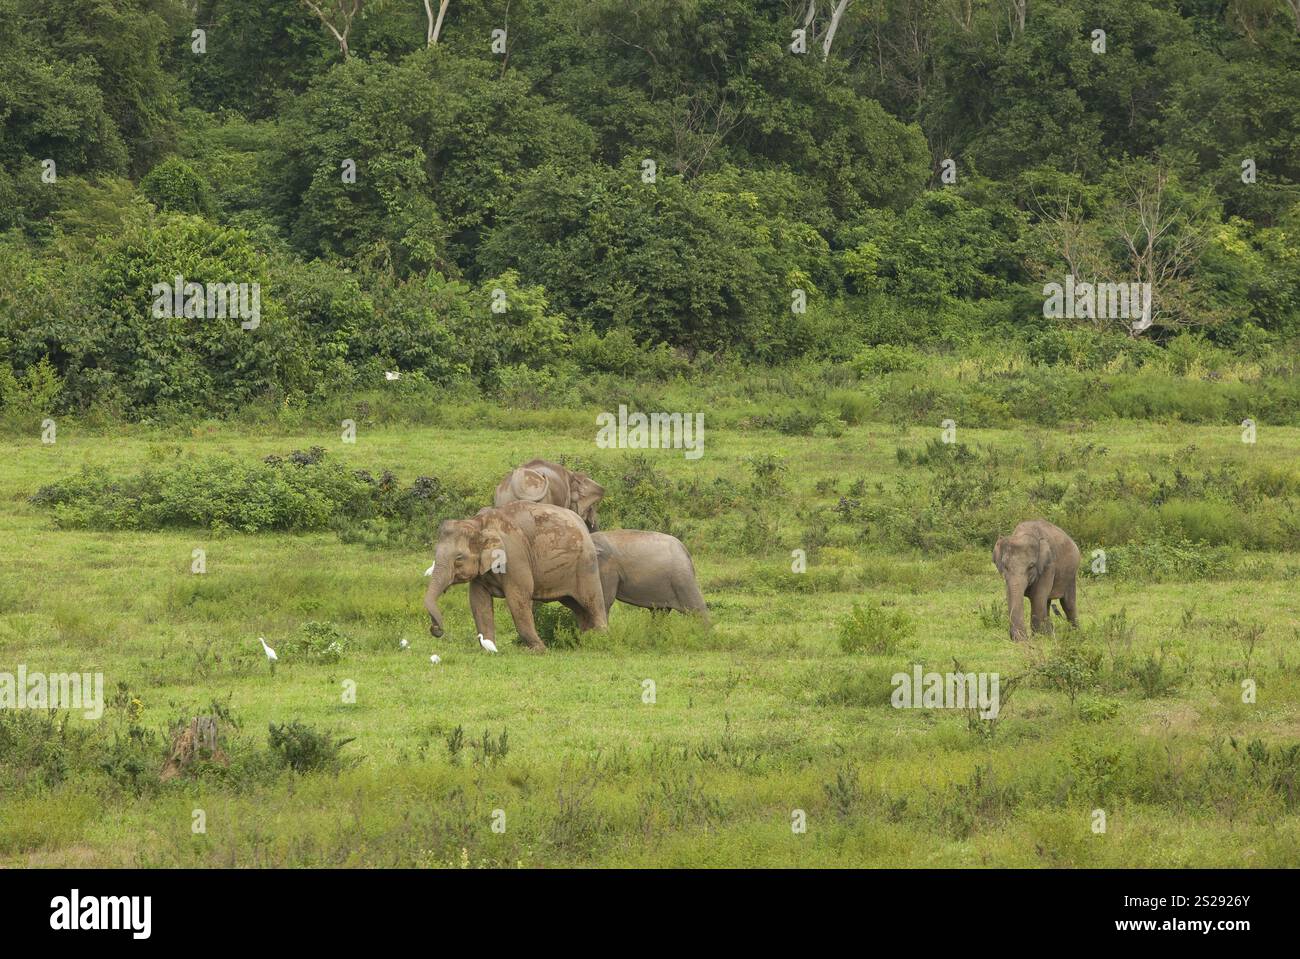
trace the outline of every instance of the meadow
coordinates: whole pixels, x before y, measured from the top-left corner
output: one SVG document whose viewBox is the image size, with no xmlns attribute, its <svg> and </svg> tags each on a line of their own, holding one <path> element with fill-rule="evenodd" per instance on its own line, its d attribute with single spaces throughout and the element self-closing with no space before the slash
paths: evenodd
<svg viewBox="0 0 1300 959">
<path fill-rule="evenodd" d="M 847 382 L 812 414 L 774 416 L 781 384 L 723 403 L 722 382 L 677 386 L 624 400 L 636 408 L 705 411 L 705 452 L 603 450 L 593 444 L 596 404 L 527 407 L 454 396 L 389 417 L 379 400 L 356 413 L 356 443 L 343 443 L 333 409 L 254 422 L 139 423 L 62 422 L 54 445 L 31 429 L 0 437 L 0 669 L 103 672 L 108 706 L 98 722 L 76 713 L 0 710 L 0 866 L 1288 866 L 1300 862 L 1300 556 L 1299 427 L 1262 427 L 1251 444 L 1236 423 L 1124 418 L 970 427 L 958 416 L 954 443 L 942 442 L 939 412 L 906 420 Z M 421 602 L 436 517 L 418 512 L 360 519 L 323 484 L 279 485 L 254 516 L 233 500 L 194 524 L 238 472 L 343 469 L 401 491 L 425 475 L 452 491 L 433 510 L 476 496 L 483 506 L 506 469 L 537 455 L 578 465 L 608 488 L 602 525 L 665 529 L 691 549 L 713 623 L 615 605 L 608 632 L 574 635 L 562 616 L 543 616 L 548 653 L 525 653 L 497 602 L 499 656 L 478 650 L 463 586 L 444 596 L 447 636 L 433 640 Z M 1081 628 L 1011 643 L 1002 583 L 988 555 L 994 538 L 1029 517 L 1049 518 L 1075 535 L 1088 567 L 1080 582 Z M 1003 704 L 995 722 L 959 709 L 893 709 L 891 676 L 913 669 L 998 672 Z M 158 778 L 177 725 L 200 714 L 218 718 L 226 762 L 204 762 L 166 783 Z M 259 635 L 280 651 L 274 671 L 263 657 Z M 293 452 L 316 448 L 319 465 L 295 463 Z"/>
</svg>

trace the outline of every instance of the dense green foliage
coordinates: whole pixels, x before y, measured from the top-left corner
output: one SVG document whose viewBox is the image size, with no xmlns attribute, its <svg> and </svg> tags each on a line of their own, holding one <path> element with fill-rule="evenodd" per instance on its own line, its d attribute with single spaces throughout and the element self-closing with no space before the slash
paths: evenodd
<svg viewBox="0 0 1300 959">
<path fill-rule="evenodd" d="M 515 1 L 453 0 L 434 46 L 419 3 L 368 2 L 348 28 L 346 50 L 303 3 L 203 0 L 193 9 L 174 0 L 0 1 L 0 397 L 11 420 L 94 410 L 132 418 L 236 412 L 258 402 L 280 407 L 369 388 L 389 370 L 434 386 L 567 398 L 581 379 L 601 370 L 658 379 L 723 354 L 777 364 L 796 357 L 842 363 L 882 343 L 923 352 L 1010 341 L 1056 367 L 1072 332 L 1094 332 L 1132 370 L 1185 331 L 1248 359 L 1292 345 L 1300 330 L 1300 45 L 1287 5 L 1156 0 L 1040 0 L 1020 27 L 1005 3 L 904 0 L 849 3 L 825 57 L 829 5 L 818 5 L 805 54 L 790 50 L 808 4 L 749 0 Z M 1044 318 L 1042 285 L 1069 274 L 1100 282 L 1153 281 L 1154 323 L 1137 335 L 1115 320 Z M 153 315 L 151 288 L 179 276 L 198 284 L 259 283 L 263 320 L 251 330 L 228 318 Z M 504 52 L 491 49 L 496 29 L 507 30 Z"/>
</svg>

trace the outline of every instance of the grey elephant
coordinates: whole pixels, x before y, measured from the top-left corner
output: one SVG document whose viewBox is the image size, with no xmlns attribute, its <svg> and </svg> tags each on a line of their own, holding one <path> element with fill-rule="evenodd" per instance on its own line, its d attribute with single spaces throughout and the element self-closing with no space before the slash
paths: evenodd
<svg viewBox="0 0 1300 959">
<path fill-rule="evenodd" d="M 998 539 L 993 550 L 993 561 L 1005 580 L 1010 619 L 1010 637 L 1018 642 L 1027 638 L 1024 625 L 1023 601 L 1027 595 L 1031 605 L 1031 628 L 1035 633 L 1051 631 L 1049 606 L 1052 599 L 1057 599 L 1070 623 L 1077 627 L 1076 578 L 1081 559 L 1080 550 L 1070 536 L 1058 527 L 1043 519 L 1019 523 L 1012 534 Z"/>
<path fill-rule="evenodd" d="M 694 567 L 687 548 L 675 537 L 658 532 L 634 530 L 614 530 L 602 533 L 593 533 L 591 538 L 596 548 L 606 611 L 608 613 L 615 600 L 644 608 L 677 610 L 707 616 L 708 610 L 696 580 Z"/>
<path fill-rule="evenodd" d="M 430 632 L 436 637 L 443 635 L 443 617 L 437 601 L 452 584 L 468 583 L 470 606 L 478 633 L 495 643 L 493 597 L 504 597 L 521 639 L 534 651 L 546 649 L 535 628 L 532 601 L 562 601 L 576 613 L 580 630 L 606 628 L 606 605 L 603 598 L 596 549 L 584 524 L 572 511 L 547 504 L 516 502 L 500 508 L 486 508 L 470 519 L 444 521 L 439 528 L 432 576 L 423 602 L 431 618 Z"/>
<path fill-rule="evenodd" d="M 571 510 L 580 516 L 592 533 L 598 529 L 597 508 L 605 493 L 605 489 L 584 473 L 572 471 L 561 465 L 539 459 L 534 459 L 513 470 L 499 482 L 494 495 L 494 506 L 501 507 L 516 501 L 544 503 Z"/>
</svg>

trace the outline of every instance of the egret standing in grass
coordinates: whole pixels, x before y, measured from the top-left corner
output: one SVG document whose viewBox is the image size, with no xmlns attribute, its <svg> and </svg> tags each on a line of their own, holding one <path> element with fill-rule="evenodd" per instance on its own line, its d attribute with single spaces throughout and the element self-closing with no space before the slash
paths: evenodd
<svg viewBox="0 0 1300 959">
<path fill-rule="evenodd" d="M 482 648 L 487 651 L 493 653 L 497 653 L 498 649 L 494 642 L 485 638 L 483 634 L 479 633 L 478 636 L 478 640 Z"/>
<path fill-rule="evenodd" d="M 263 637 L 258 637 L 270 666 L 272 674 L 274 674 L 275 664 L 278 660 L 276 652 L 268 645 Z"/>
</svg>

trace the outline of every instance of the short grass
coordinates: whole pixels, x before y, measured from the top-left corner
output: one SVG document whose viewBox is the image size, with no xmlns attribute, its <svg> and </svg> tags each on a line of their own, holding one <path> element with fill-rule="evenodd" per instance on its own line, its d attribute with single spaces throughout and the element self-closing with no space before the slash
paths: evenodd
<svg viewBox="0 0 1300 959">
<path fill-rule="evenodd" d="M 668 479 L 730 480 L 745 502 L 717 513 L 671 511 L 672 529 L 692 549 L 714 625 L 615 606 L 609 632 L 535 656 L 515 646 L 505 604 L 497 603 L 500 656 L 478 651 L 463 586 L 444 597 L 447 636 L 431 639 L 421 601 L 431 550 L 373 550 L 324 534 L 103 533 L 57 529 L 28 496 L 88 464 L 127 474 L 167 454 L 227 453 L 248 461 L 318 444 L 354 467 L 453 478 L 489 491 L 508 466 L 535 456 L 577 456 L 604 482 L 630 469 L 628 453 L 594 448 L 594 415 L 572 413 L 505 430 L 502 410 L 477 422 L 481 406 L 441 412 L 442 427 L 362 426 L 354 446 L 327 432 L 259 433 L 216 423 L 179 435 L 137 427 L 99 434 L 65 427 L 52 447 L 26 436 L 0 440 L 0 670 L 102 671 L 111 703 L 102 719 L 0 715 L 0 866 L 1286 866 L 1300 863 L 1296 743 L 1300 741 L 1300 558 L 1288 551 L 1235 549 L 1208 575 L 1138 569 L 1081 581 L 1082 635 L 1009 642 L 1000 582 L 984 544 L 952 549 L 888 544 L 889 519 L 834 511 L 843 496 L 869 505 L 900 493 L 917 473 L 895 450 L 922 450 L 940 431 L 867 422 L 825 437 L 733 428 L 708 433 L 702 460 L 652 450 L 653 468 Z M 1231 423 L 1220 428 L 1127 422 L 1065 432 L 962 430 L 961 442 L 998 455 L 1019 517 L 1037 515 L 1035 502 L 1014 492 L 1033 483 L 1078 484 L 1077 474 L 1237 465 L 1293 472 L 1300 429 L 1269 429 L 1250 447 Z M 890 676 L 917 663 L 943 671 L 961 668 L 1023 677 L 992 730 L 955 709 L 892 709 Z M 158 783 L 171 723 L 220 709 L 231 767 Z M 298 721 L 347 739 L 338 766 L 300 774 L 278 767 L 268 750 L 268 726 Z M 842 652 L 838 630 L 856 603 L 903 611 L 915 628 L 880 651 Z M 308 622 L 332 623 L 348 641 L 340 662 L 317 663 L 285 655 L 272 673 L 256 639 L 284 648 Z M 752 460 L 771 453 L 786 468 L 764 486 Z M 1060 663 L 1084 662 L 1082 679 L 1058 682 Z M 808 572 L 791 573 L 792 549 L 808 548 Z M 190 573 L 193 549 L 206 550 L 207 573 Z M 1243 703 L 1242 681 L 1255 682 L 1256 702 Z M 1099 463 L 1072 452 L 1106 447 Z M 1283 495 L 1269 509 L 1295 509 Z"/>
</svg>

